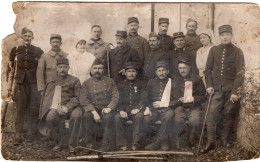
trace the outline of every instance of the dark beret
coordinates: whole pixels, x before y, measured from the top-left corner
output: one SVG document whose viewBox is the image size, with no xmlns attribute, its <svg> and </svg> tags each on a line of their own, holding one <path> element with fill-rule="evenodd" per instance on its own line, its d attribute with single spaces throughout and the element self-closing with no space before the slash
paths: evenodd
<svg viewBox="0 0 260 162">
<path fill-rule="evenodd" d="M 97 65 L 104 65 L 102 61 L 100 59 L 96 58 L 93 63 L 92 66 Z"/>
<path fill-rule="evenodd" d="M 130 69 L 136 69 L 137 70 L 138 69 L 137 62 L 126 62 L 124 66 L 124 68 L 125 70 Z"/>
<path fill-rule="evenodd" d="M 22 35 L 28 32 L 34 33 L 31 31 L 31 30 L 25 27 L 23 28 L 22 29 L 22 33 L 21 31 Z"/>
<path fill-rule="evenodd" d="M 173 34 L 173 39 L 175 39 L 179 37 L 185 37 L 183 33 L 184 32 L 177 32 Z"/>
<path fill-rule="evenodd" d="M 158 37 L 156 38 L 160 39 L 159 35 L 157 33 L 153 32 L 152 32 L 149 34 L 149 38 L 154 37 Z"/>
</svg>

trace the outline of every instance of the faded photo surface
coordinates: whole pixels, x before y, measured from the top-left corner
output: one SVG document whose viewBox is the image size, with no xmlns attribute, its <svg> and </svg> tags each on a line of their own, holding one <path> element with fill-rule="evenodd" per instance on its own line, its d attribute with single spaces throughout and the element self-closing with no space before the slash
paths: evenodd
<svg viewBox="0 0 260 162">
<path fill-rule="evenodd" d="M 2 155 L 5 160 L 31 160 L 35 161 L 50 160 L 112 160 L 161 161 L 165 160 L 182 161 L 226 161 L 255 159 L 260 158 L 260 44 L 260 12 L 258 4 L 240 3 L 102 3 L 71 2 L 15 2 L 12 9 L 16 17 L 14 24 L 14 33 L 6 33 L 7 37 L 2 42 L 1 92 L 2 102 L 1 109 Z"/>
</svg>

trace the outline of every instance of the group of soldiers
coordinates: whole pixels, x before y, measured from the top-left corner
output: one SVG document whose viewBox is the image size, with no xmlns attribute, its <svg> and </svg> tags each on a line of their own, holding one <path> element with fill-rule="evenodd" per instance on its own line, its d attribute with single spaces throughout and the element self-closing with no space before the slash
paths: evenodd
<svg viewBox="0 0 260 162">
<path fill-rule="evenodd" d="M 206 110 L 205 104 L 209 95 L 213 96 L 208 110 L 207 123 L 207 144 L 200 152 L 208 152 L 216 147 L 216 126 L 220 121 L 221 111 L 223 115 L 221 121 L 223 125 L 220 137 L 222 145 L 229 148 L 232 144 L 228 137 L 235 117 L 237 113 L 239 100 L 238 89 L 243 83 L 243 77 L 244 59 L 242 51 L 231 43 L 232 35 L 232 27 L 228 25 L 219 26 L 219 36 L 222 43 L 211 48 L 206 59 L 204 78 L 200 74 L 196 64 L 196 51 L 203 46 L 201 42 L 204 38 L 196 33 L 197 21 L 188 18 L 186 26 L 187 32 L 185 36 L 182 31 L 174 33 L 172 37 L 167 34 L 169 23 L 169 18 L 159 18 L 159 33 L 151 32 L 148 41 L 138 34 L 139 20 L 135 17 L 128 18 L 127 31 L 117 30 L 115 35 L 117 47 L 111 49 L 109 44 L 104 42 L 101 38 L 102 30 L 99 25 L 93 25 L 91 29 L 91 37 L 88 41 L 82 40 L 75 46 L 83 52 L 87 51 L 89 56 L 84 55 L 85 59 L 78 59 L 79 63 L 70 61 L 70 54 L 61 50 L 62 38 L 60 34 L 52 34 L 50 38 L 51 51 L 45 53 L 38 47 L 31 44 L 33 37 L 33 32 L 27 28 L 23 28 L 21 37 L 24 41 L 24 45 L 13 48 L 10 55 L 10 69 L 16 68 L 15 83 L 15 99 L 17 106 L 15 146 L 21 144 L 23 140 L 23 127 L 25 119 L 28 120 L 27 140 L 34 140 L 38 131 L 43 135 L 57 142 L 52 151 L 60 151 L 66 143 L 70 152 L 74 152 L 80 141 L 84 141 L 84 146 L 90 148 L 97 148 L 103 151 L 120 150 L 167 150 L 174 148 L 181 148 L 185 146 L 197 148 L 203 121 L 203 116 Z M 84 70 L 80 73 L 87 76 L 82 79 L 75 74 L 70 73 L 70 69 L 84 69 L 85 64 L 90 70 Z M 96 142 L 101 138 L 100 144 Z M 206 36 L 211 37 L 205 32 Z"/>
</svg>

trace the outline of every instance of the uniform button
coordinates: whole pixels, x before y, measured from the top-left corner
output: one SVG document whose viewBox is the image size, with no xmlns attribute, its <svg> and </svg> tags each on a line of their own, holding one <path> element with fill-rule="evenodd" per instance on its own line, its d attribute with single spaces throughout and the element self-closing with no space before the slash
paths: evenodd
<svg viewBox="0 0 260 162">
<path fill-rule="evenodd" d="M 222 49 L 225 51 L 227 49 Z"/>
<path fill-rule="evenodd" d="M 223 54 L 225 54 L 225 51 L 223 51 Z"/>
</svg>

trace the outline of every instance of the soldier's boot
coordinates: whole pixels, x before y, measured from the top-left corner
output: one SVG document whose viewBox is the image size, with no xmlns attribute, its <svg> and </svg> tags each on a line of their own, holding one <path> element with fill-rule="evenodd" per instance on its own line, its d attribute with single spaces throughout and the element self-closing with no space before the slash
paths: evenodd
<svg viewBox="0 0 260 162">
<path fill-rule="evenodd" d="M 204 153 L 206 153 L 210 151 L 211 150 L 215 149 L 216 145 L 215 143 L 216 133 L 216 124 L 208 123 L 207 124 L 207 143 L 205 147 L 199 152 Z"/>
<path fill-rule="evenodd" d="M 14 145 L 13 143 L 14 146 L 19 146 L 22 142 L 22 134 L 19 132 L 18 131 L 15 135 Z"/>
<path fill-rule="evenodd" d="M 221 142 L 222 146 L 228 148 L 232 147 L 232 144 L 228 141 L 228 137 L 230 132 L 231 127 L 233 123 L 233 121 L 231 120 L 224 120 L 223 122 L 223 126 L 221 134 Z"/>
<path fill-rule="evenodd" d="M 156 141 L 146 146 L 145 145 L 145 150 L 158 150 L 161 146 L 161 142 L 158 140 L 156 140 Z"/>
</svg>

